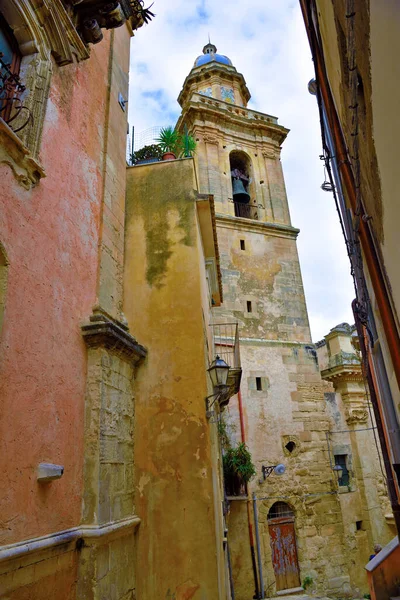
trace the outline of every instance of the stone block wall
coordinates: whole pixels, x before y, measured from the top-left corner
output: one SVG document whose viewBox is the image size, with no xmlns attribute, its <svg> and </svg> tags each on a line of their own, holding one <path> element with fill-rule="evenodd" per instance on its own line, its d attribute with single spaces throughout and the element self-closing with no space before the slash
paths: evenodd
<svg viewBox="0 0 400 600">
<path fill-rule="evenodd" d="M 85 437 L 86 441 L 84 506 L 83 521 L 87 523 L 107 523 L 125 518 L 133 514 L 133 492 L 134 488 L 133 475 L 133 429 L 134 425 L 133 366 L 120 357 L 103 348 L 89 349 L 88 370 L 87 401 L 85 415 Z"/>
</svg>

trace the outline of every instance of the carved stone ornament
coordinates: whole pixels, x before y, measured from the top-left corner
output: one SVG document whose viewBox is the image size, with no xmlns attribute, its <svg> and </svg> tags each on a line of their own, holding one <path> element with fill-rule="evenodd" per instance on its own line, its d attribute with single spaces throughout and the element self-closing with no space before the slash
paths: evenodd
<svg viewBox="0 0 400 600">
<path fill-rule="evenodd" d="M 0 163 L 6 163 L 12 170 L 16 179 L 25 189 L 29 189 L 40 180 L 41 177 L 45 176 L 45 172 L 39 163 L 30 153 L 18 137 L 0 117 Z"/>
<path fill-rule="evenodd" d="M 273 149 L 269 149 L 267 150 L 263 150 L 262 152 L 262 156 L 265 158 L 271 159 L 275 159 L 276 157 L 275 151 Z"/>
<path fill-rule="evenodd" d="M 346 412 L 346 421 L 349 425 L 351 424 L 366 423 L 368 419 L 368 413 L 367 409 L 363 408 L 359 407 L 361 408 L 355 408 L 347 409 Z"/>
<path fill-rule="evenodd" d="M 71 19 L 60 0 L 44 0 L 37 12 L 38 17 L 46 32 L 51 51 L 56 61 L 60 66 L 74 62 L 74 58 L 79 61 L 89 58 L 90 54 L 87 47 L 79 35 Z"/>
<path fill-rule="evenodd" d="M 90 317 L 89 322 L 85 323 L 80 327 L 86 344 L 90 348 L 98 348 L 102 347 L 112 351 L 117 354 L 126 358 L 135 364 L 140 362 L 147 356 L 147 350 L 141 345 L 136 340 L 129 332 L 127 326 L 123 323 L 114 319 L 102 311 L 98 310 Z"/>
<path fill-rule="evenodd" d="M 219 143 L 217 137 L 213 136 L 209 134 L 204 134 L 203 137 L 203 141 L 206 143 L 216 145 Z"/>
</svg>

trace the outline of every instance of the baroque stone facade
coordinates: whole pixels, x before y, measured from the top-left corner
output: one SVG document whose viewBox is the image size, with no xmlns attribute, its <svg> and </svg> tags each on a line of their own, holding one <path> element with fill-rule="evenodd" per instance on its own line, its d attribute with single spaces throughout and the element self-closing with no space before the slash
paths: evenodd
<svg viewBox="0 0 400 600">
<path fill-rule="evenodd" d="M 364 568 L 366 554 L 357 554 L 348 538 L 354 539 L 358 520 L 368 530 L 368 509 L 364 504 L 358 513 L 347 506 L 339 490 L 329 433 L 337 425 L 329 407 L 334 391 L 332 384 L 321 379 L 315 346 L 311 342 L 307 312 L 296 246 L 298 231 L 291 224 L 280 158 L 280 150 L 288 132 L 274 117 L 247 109 L 249 94 L 242 75 L 211 49 L 213 58 L 205 62 L 200 56 L 185 82 L 179 98 L 183 110 L 177 126 L 182 129 L 186 125 L 197 141 L 196 163 L 201 193 L 212 193 L 215 199 L 218 243 L 220 249 L 224 304 L 213 310 L 214 319 L 227 322 L 238 321 L 239 327 L 243 374 L 240 398 L 231 401 L 223 417 L 230 433 L 232 444 L 245 440 L 251 452 L 258 476 L 249 483 L 248 498 L 229 498 L 228 541 L 231 553 L 235 598 L 246 600 L 254 591 L 262 576 L 265 592 L 269 595 L 289 587 L 300 587 L 305 579 L 317 591 L 339 596 L 363 593 L 367 589 Z M 273 536 L 282 524 L 292 529 L 293 550 L 290 560 L 295 577 L 279 572 Z M 248 543 L 248 512 L 245 507 L 252 497 L 258 509 L 259 559 L 257 566 Z M 286 474 L 264 478 L 261 467 L 285 463 Z M 228 81 L 235 91 L 235 104 L 228 103 L 217 91 Z M 353 485 L 361 495 L 371 482 L 364 476 Z M 200 93 L 205 81 L 212 83 L 213 95 L 208 98 Z M 363 416 L 359 406 L 351 408 L 348 418 L 354 421 Z M 371 548 L 372 537 L 364 532 L 359 548 Z M 286 520 L 279 521 L 279 510 L 285 510 Z M 382 514 L 376 520 L 384 527 Z"/>
</svg>

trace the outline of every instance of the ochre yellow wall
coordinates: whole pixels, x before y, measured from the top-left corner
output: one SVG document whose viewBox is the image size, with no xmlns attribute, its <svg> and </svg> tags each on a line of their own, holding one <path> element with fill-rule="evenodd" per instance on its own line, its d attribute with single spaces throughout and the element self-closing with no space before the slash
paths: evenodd
<svg viewBox="0 0 400 600">
<path fill-rule="evenodd" d="M 214 498 L 218 482 L 213 481 L 210 430 L 205 414 L 205 398 L 208 394 L 207 379 L 208 354 L 205 342 L 205 330 L 210 320 L 201 242 L 197 223 L 193 160 L 185 159 L 129 168 L 127 174 L 127 208 L 125 258 L 125 297 L 124 308 L 130 327 L 148 350 L 148 358 L 138 371 L 136 392 L 135 455 L 136 510 L 142 521 L 137 536 L 137 596 L 143 600 L 171 597 L 176 593 L 176 598 L 222 598 L 224 585 L 218 573 L 216 554 L 221 552 L 222 540 L 217 541 L 217 531 Z"/>
</svg>

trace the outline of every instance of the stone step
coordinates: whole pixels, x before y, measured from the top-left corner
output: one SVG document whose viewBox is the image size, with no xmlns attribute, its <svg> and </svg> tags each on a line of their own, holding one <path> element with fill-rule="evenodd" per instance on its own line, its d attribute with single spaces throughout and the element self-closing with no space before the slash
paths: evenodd
<svg viewBox="0 0 400 600">
<path fill-rule="evenodd" d="M 295 587 L 297 588 L 292 588 L 279 591 L 277 591 L 275 595 L 278 597 L 284 596 L 288 596 L 294 594 L 300 594 L 305 591 L 304 590 L 302 587 Z"/>
</svg>

